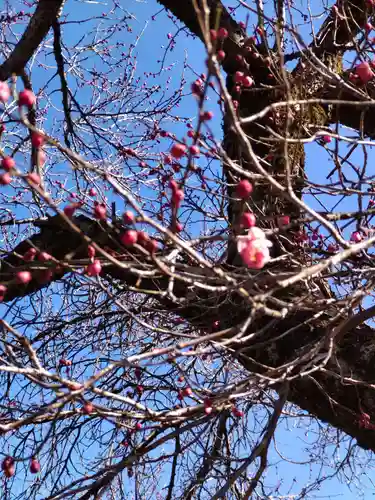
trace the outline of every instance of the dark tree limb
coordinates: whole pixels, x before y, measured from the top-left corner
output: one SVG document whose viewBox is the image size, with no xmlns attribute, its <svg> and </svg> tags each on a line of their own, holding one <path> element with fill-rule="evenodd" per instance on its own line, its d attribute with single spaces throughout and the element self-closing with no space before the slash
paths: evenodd
<svg viewBox="0 0 375 500">
<path fill-rule="evenodd" d="M 210 29 L 214 29 L 220 27 L 227 29 L 229 35 L 223 44 L 223 49 L 226 54 L 226 57 L 223 63 L 223 69 L 228 73 L 232 73 L 237 69 L 238 65 L 235 61 L 235 56 L 241 52 L 241 48 L 246 38 L 246 33 L 231 16 L 220 0 L 207 0 L 207 4 L 210 9 Z M 204 41 L 203 35 L 199 24 L 192 0 L 179 1 L 173 0 L 157 0 L 166 8 L 195 35 L 202 41 Z M 197 4 L 199 7 L 203 4 L 198 0 Z M 219 20 L 218 27 L 216 21 Z"/>
<path fill-rule="evenodd" d="M 19 75 L 26 66 L 26 65 L 48 33 L 53 23 L 57 18 L 65 0 L 39 0 L 37 7 L 22 37 L 8 58 L 0 66 L 0 80 L 5 81 L 13 74 Z"/>
<path fill-rule="evenodd" d="M 269 446 L 277 425 L 280 416 L 288 395 L 288 385 L 286 384 L 280 392 L 280 397 L 274 404 L 274 411 L 270 417 L 266 427 L 263 432 L 265 433 L 262 438 L 255 448 L 252 451 L 250 455 L 238 469 L 232 474 L 230 476 L 225 484 L 212 496 L 212 500 L 219 500 L 224 497 L 231 485 L 235 484 L 236 480 L 242 475 L 245 474 L 248 467 L 252 463 L 260 456 L 261 461 L 260 466 L 255 476 L 253 481 L 255 489 L 257 483 L 266 468 L 267 462 L 267 455 Z M 249 499 L 249 494 L 245 497 Z"/>
<path fill-rule="evenodd" d="M 57 71 L 60 79 L 61 85 L 62 101 L 66 125 L 66 130 L 64 130 L 64 137 L 67 147 L 71 147 L 69 136 L 74 134 L 74 127 L 71 115 L 69 101 L 69 90 L 68 85 L 65 74 L 64 65 L 64 60 L 62 52 L 61 30 L 60 23 L 55 19 L 52 25 L 54 36 L 54 41 L 53 45 L 54 49 L 54 56 L 56 61 L 57 67 Z"/>
<path fill-rule="evenodd" d="M 332 9 L 322 25 L 316 38 L 313 43 L 312 47 L 316 55 L 321 56 L 324 54 L 341 54 L 346 51 L 348 46 L 360 32 L 364 27 L 370 13 L 368 9 L 368 3 L 364 0 L 344 0 Z"/>
<path fill-rule="evenodd" d="M 308 82 L 308 97 L 312 97 L 336 100 L 349 101 L 372 100 L 375 96 L 375 84 L 371 82 L 365 86 L 357 86 L 349 81 L 350 71 L 344 71 L 342 60 L 344 53 L 355 46 L 356 38 L 365 28 L 365 24 L 372 11 L 365 0 L 345 0 L 333 8 L 322 25 L 316 38 L 307 50 L 303 54 L 302 60 L 311 64 L 311 52 L 325 63 L 330 71 L 342 77 L 348 85 L 353 86 L 353 92 L 341 84 L 334 85 L 320 76 L 313 64 L 313 68 L 303 68 L 298 64 L 294 74 Z M 357 110 L 354 106 L 334 105 L 329 107 L 324 107 L 327 119 L 326 125 L 339 122 L 348 127 L 359 130 L 364 136 L 373 137 L 375 133 L 375 122 L 372 116 L 372 106 L 367 109 L 360 105 Z M 311 79 L 310 73 L 316 75 Z M 320 80 L 320 84 L 316 84 Z"/>
<path fill-rule="evenodd" d="M 201 487 L 214 466 L 216 460 L 218 460 L 223 447 L 224 438 L 226 430 L 227 421 L 229 417 L 229 412 L 225 411 L 220 415 L 216 429 L 216 436 L 211 448 L 204 456 L 203 462 L 199 470 L 197 471 L 196 476 L 191 484 L 189 484 L 182 496 L 182 500 L 192 500 L 196 493 L 197 488 Z"/>
<path fill-rule="evenodd" d="M 173 460 L 171 470 L 170 480 L 168 488 L 168 492 L 166 498 L 166 500 L 172 500 L 173 498 L 173 491 L 176 479 L 177 469 L 178 460 L 180 456 L 181 452 L 180 434 L 177 434 L 175 440 L 175 448 Z"/>
<path fill-rule="evenodd" d="M 264 333 L 258 343 L 232 345 L 232 355 L 249 371 L 275 380 L 276 387 L 284 371 L 282 367 L 287 363 L 294 368 L 289 373 L 291 380 L 288 399 L 321 420 L 345 432 L 357 440 L 361 447 L 375 451 L 375 433 L 372 429 L 361 428 L 358 424 L 362 410 L 370 415 L 375 414 L 375 330 L 367 325 L 358 325 L 358 319 L 344 323 L 344 334 L 333 350 L 327 363 L 321 364 L 329 351 L 326 340 L 334 327 L 329 313 L 317 320 L 312 320 L 312 313 L 306 310 L 290 314 L 283 320 L 278 320 L 276 324 L 263 315 L 255 319 L 246 335 L 263 327 Z M 220 298 L 215 294 L 192 288 L 189 284 L 177 280 L 175 292 L 181 297 L 192 297 L 183 305 L 160 297 L 160 307 L 180 315 L 193 325 L 209 332 L 212 324 L 212 316 L 207 313 L 211 311 L 224 327 L 229 322 L 232 327 L 239 326 L 248 314 L 248 304 L 242 306 L 234 291 Z M 4 282 L 20 268 L 31 268 L 30 263 L 25 263 L 20 256 L 30 247 L 30 243 L 52 254 L 57 259 L 62 261 L 70 254 L 75 260 L 87 257 L 87 245 L 81 235 L 73 233 L 57 216 L 42 224 L 41 231 L 18 245 L 13 253 L 1 260 L 0 282 Z M 74 219 L 75 224 L 80 227 L 81 231 L 102 246 L 118 250 L 116 238 L 109 229 L 82 215 Z M 121 282 L 124 288 L 136 286 L 139 277 L 129 270 L 110 265 L 104 267 L 104 278 Z M 5 301 L 13 300 L 33 293 L 46 287 L 34 280 L 24 288 L 15 283 L 9 283 Z M 169 277 L 159 274 L 152 278 L 142 279 L 141 289 L 167 290 Z M 314 349 L 320 342 L 321 346 L 316 352 L 316 358 L 310 361 L 310 368 L 316 367 L 316 371 L 300 376 L 304 368 L 300 363 L 301 357 Z M 68 268 L 56 274 L 53 280 L 59 279 L 64 273 L 70 272 Z M 146 263 L 148 258 L 139 254 L 137 259 Z M 229 304 L 234 315 L 228 317 Z"/>
<path fill-rule="evenodd" d="M 362 101 L 374 101 L 367 106 L 360 104 L 356 107 L 351 105 L 339 104 L 332 105 L 332 110 L 329 116 L 329 123 L 340 123 L 359 132 L 363 137 L 375 138 L 375 121 L 374 117 L 375 97 L 375 83 L 369 82 L 366 87 L 362 87 L 363 97 Z M 326 99 L 346 101 L 359 101 L 358 96 L 345 89 L 338 86 L 334 88 L 330 87 L 325 90 L 323 96 Z"/>
</svg>

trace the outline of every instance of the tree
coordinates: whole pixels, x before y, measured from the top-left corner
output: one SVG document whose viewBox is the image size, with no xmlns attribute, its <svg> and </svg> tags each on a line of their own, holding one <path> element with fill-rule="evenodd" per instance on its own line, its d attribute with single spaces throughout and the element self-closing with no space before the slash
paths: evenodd
<svg viewBox="0 0 375 500">
<path fill-rule="evenodd" d="M 140 37 L 128 46 L 124 41 L 133 17 L 114 1 L 107 12 L 84 17 L 63 14 L 63 0 L 39 0 L 33 13 L 6 9 L 1 20 L 2 53 L 0 99 L 3 104 L 1 193 L 3 244 L 1 267 L 2 328 L 0 373 L 5 395 L 1 423 L 5 498 L 125 498 L 134 487 L 136 498 L 265 498 L 282 493 L 284 485 L 268 486 L 264 481 L 277 427 L 298 416 L 320 435 L 310 450 L 311 463 L 342 446 L 348 453 L 337 468 L 339 473 L 358 459 L 358 448 L 375 451 L 373 366 L 375 359 L 372 297 L 374 192 L 371 165 L 373 93 L 371 20 L 375 8 L 371 1 L 345 0 L 329 8 L 323 3 L 307 16 L 292 3 L 275 2 L 272 8 L 242 3 L 230 8 L 217 0 L 158 0 L 186 36 L 194 35 L 207 50 L 206 73 L 189 82 L 184 73 L 178 85 L 143 83 L 136 70 L 135 49 Z M 188 89 L 197 104 L 198 118 L 194 121 L 174 113 Z M 223 142 L 211 132 L 216 119 L 209 108 L 216 91 L 223 114 Z M 324 173 L 315 178 L 305 164 L 313 147 Z M 296 497 L 305 499 L 328 475 L 321 471 Z M 73 23 L 82 29 L 82 39 L 72 46 L 66 34 Z M 178 42 L 168 33 L 169 44 L 161 61 L 160 82 L 167 52 Z M 38 479 L 19 483 L 29 466 Z M 313 34 L 307 44 L 306 37 L 305 22 Z M 248 22 L 236 22 L 236 9 Z M 167 483 L 160 494 L 160 477 Z"/>
</svg>

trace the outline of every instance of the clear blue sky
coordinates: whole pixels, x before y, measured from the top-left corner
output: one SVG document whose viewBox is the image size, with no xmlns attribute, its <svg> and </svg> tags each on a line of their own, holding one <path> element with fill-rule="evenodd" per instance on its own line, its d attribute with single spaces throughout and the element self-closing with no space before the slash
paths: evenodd
<svg viewBox="0 0 375 500">
<path fill-rule="evenodd" d="M 318 428 L 313 424 L 308 431 L 304 428 L 304 419 L 290 418 L 281 426 L 276 434 L 279 454 L 274 451 L 270 454 L 269 461 L 271 465 L 264 484 L 281 484 L 280 494 L 291 495 L 300 491 L 303 486 L 307 486 L 319 473 L 319 464 L 312 467 L 308 464 L 310 454 L 319 456 Z M 356 471 L 350 481 L 351 486 L 339 481 L 335 478 L 322 483 L 320 490 L 308 494 L 306 498 L 325 498 L 356 499 L 361 496 L 355 485 L 364 489 L 364 499 L 374 498 L 375 489 L 371 483 L 372 469 L 364 465 L 366 461 L 366 452 L 359 451 Z M 153 22 L 149 23 L 138 46 L 139 54 L 139 71 L 155 71 L 158 67 L 156 62 L 160 57 L 161 47 L 168 44 L 167 33 L 175 34 L 177 30 L 164 13 Z M 177 80 L 186 56 L 189 64 L 194 68 L 196 74 L 200 74 L 204 69 L 205 54 L 201 42 L 187 37 L 182 33 L 176 37 L 176 47 L 166 60 L 176 64 L 172 73 Z M 311 180 L 323 183 L 332 165 L 322 147 L 312 143 L 307 148 L 307 172 Z M 329 476 L 335 472 L 335 467 L 345 455 L 345 446 L 335 453 L 333 445 L 322 459 L 322 475 Z M 135 14 L 141 28 L 158 8 L 155 1 L 139 4 L 133 4 L 131 8 Z M 190 97 L 184 100 L 179 110 L 182 116 L 191 116 L 194 111 L 194 99 Z M 356 209 L 356 201 L 346 199 L 336 210 L 340 211 Z M 217 138 L 222 136 L 221 120 L 217 118 L 212 126 Z M 315 209 L 322 210 L 321 204 L 309 196 L 309 201 Z M 214 98 L 210 103 L 217 117 L 221 116 Z M 338 200 L 324 199 L 330 208 Z M 246 20 L 239 13 L 236 20 Z M 307 41 L 309 34 L 302 30 Z M 324 432 L 324 424 L 322 424 L 319 432 Z M 250 20 L 249 25 L 254 26 L 256 22 Z M 190 82 L 194 79 L 195 74 L 191 73 Z M 250 428 L 252 416 L 248 416 Z M 335 432 L 331 431 L 334 443 Z M 243 450 L 244 456 L 250 450 Z M 356 160 L 361 157 L 357 154 Z M 233 5 L 235 1 L 228 4 Z"/>
<path fill-rule="evenodd" d="M 280 494 L 291 495 L 298 492 L 319 474 L 319 465 L 311 466 L 307 463 L 310 455 L 319 454 L 318 427 L 312 423 L 307 432 L 303 422 L 308 419 L 291 417 L 281 425 L 276 434 L 277 451 L 273 446 L 269 457 L 270 467 L 264 481 L 266 485 L 280 484 Z M 141 35 L 135 50 L 137 57 L 137 73 L 141 79 L 150 81 L 154 78 L 145 74 L 156 73 L 160 68 L 159 60 L 163 57 L 163 50 L 170 42 L 168 34 L 176 35 L 178 27 L 162 12 L 153 22 L 150 18 L 160 10 L 160 5 L 153 0 L 143 2 L 129 1 L 128 9 L 136 18 L 130 22 L 134 32 L 126 34 L 127 43 L 133 43 L 136 36 Z M 181 32 L 177 35 L 175 48 L 166 55 L 166 65 L 172 68 L 156 78 L 154 82 L 172 88 L 179 82 L 182 71 L 186 72 L 187 94 L 191 83 L 205 68 L 205 54 L 201 42 Z M 307 173 L 318 182 L 324 182 L 328 171 L 332 166 L 322 148 L 312 144 L 307 149 Z M 314 492 L 305 498 L 328 498 L 355 499 L 359 498 L 359 493 L 336 479 L 324 481 L 319 492 Z M 89 8 L 91 17 L 96 11 L 100 15 L 105 9 L 101 4 L 75 2 L 68 0 L 64 12 L 76 19 L 87 17 Z M 333 448 L 327 449 L 322 461 L 322 474 L 328 476 L 334 472 L 335 466 L 345 455 L 345 448 L 336 453 Z M 353 486 L 356 481 L 362 483 L 362 488 L 366 488 L 364 498 L 372 498 L 375 491 L 366 475 L 372 475 L 372 468 L 358 466 L 352 478 Z M 181 102 L 179 108 L 175 110 L 176 114 L 194 119 L 197 109 L 193 96 L 186 96 Z M 206 106 L 215 112 L 215 119 L 210 126 L 217 138 L 221 137 L 221 118 L 215 97 L 211 93 L 211 99 Z M 65 29 L 64 35 L 70 43 L 76 38 L 81 36 L 74 25 Z M 182 137 L 186 130 L 185 125 L 178 126 L 175 122 L 169 130 Z M 43 71 L 36 71 L 33 85 L 44 84 Z M 359 451 L 358 464 L 365 463 L 366 453 Z M 89 98 L 89 89 L 82 89 L 79 99 Z M 354 202 L 344 202 L 341 210 L 355 207 Z M 246 417 L 250 429 L 253 423 L 250 412 Z M 321 209 L 318 203 L 310 199 L 314 207 Z M 241 450 L 244 458 L 251 450 Z M 185 60 L 190 67 L 184 69 Z M 250 25 L 254 25 L 256 20 L 251 20 Z M 324 424 L 319 431 L 324 433 Z M 165 483 L 170 479 L 166 474 Z M 193 227 L 192 232 L 200 231 Z M 334 440 L 334 432 L 330 431 Z"/>
<path fill-rule="evenodd" d="M 319 473 L 319 464 L 312 467 L 308 464 L 310 454 L 319 456 L 318 428 L 313 423 L 307 432 L 304 426 L 304 419 L 290 418 L 276 432 L 278 455 L 273 448 L 268 461 L 272 464 L 266 477 L 265 484 L 280 484 L 280 494 L 291 495 L 300 491 L 303 486 L 307 486 Z M 135 33 L 139 25 L 139 32 L 148 23 L 137 48 L 139 53 L 138 64 L 138 71 L 152 72 L 157 71 L 162 47 L 166 46 L 169 42 L 166 34 L 176 35 L 177 29 L 164 13 L 158 16 L 155 21 L 149 21 L 151 15 L 158 11 L 158 6 L 154 0 L 143 3 L 133 3 L 128 9 L 135 14 L 137 21 L 133 24 Z M 363 498 L 368 499 L 373 497 L 375 490 L 367 476 L 372 476 L 372 468 L 364 466 L 366 453 L 358 451 L 358 466 L 351 480 L 351 486 L 334 479 L 323 482 L 320 490 L 307 495 L 307 498 L 325 498 L 358 499 L 360 494 L 354 485 L 360 485 L 365 491 Z M 198 75 L 205 70 L 204 62 L 205 55 L 201 41 L 186 37 L 183 32 L 176 37 L 176 46 L 167 58 L 167 62 L 175 65 L 170 74 L 177 82 L 181 71 L 185 58 Z M 322 147 L 312 144 L 307 147 L 307 172 L 310 178 L 317 182 L 326 182 L 325 178 L 332 165 Z M 322 458 L 322 475 L 330 476 L 335 471 L 335 467 L 345 455 L 345 446 L 337 453 L 332 446 Z M 177 112 L 184 116 L 192 116 L 195 112 L 195 103 L 193 97 L 186 97 Z M 214 111 L 217 118 L 212 125 L 213 130 L 218 138 L 222 135 L 220 114 L 214 98 L 209 105 Z M 342 211 L 356 207 L 355 200 L 346 200 L 336 210 Z M 309 197 L 309 201 L 315 209 L 322 210 L 321 204 Z M 187 71 L 187 81 L 193 81 L 195 73 Z M 245 20 L 245 16 L 238 15 L 236 20 Z M 333 205 L 337 200 L 324 200 Z M 256 20 L 250 21 L 249 26 L 254 26 Z M 320 432 L 324 432 L 324 424 L 321 424 Z M 243 457 L 250 451 L 243 449 Z M 334 443 L 335 432 L 331 431 Z M 251 427 L 251 416 L 247 416 Z M 303 32 L 307 41 L 308 33 Z M 230 6 L 236 2 L 229 2 Z"/>
</svg>

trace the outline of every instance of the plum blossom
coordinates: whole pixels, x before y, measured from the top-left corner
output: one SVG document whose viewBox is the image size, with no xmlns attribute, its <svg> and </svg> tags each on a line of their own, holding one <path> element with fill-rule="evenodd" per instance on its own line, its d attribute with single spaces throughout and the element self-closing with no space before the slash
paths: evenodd
<svg viewBox="0 0 375 500">
<path fill-rule="evenodd" d="M 362 236 L 360 232 L 356 231 L 352 233 L 350 239 L 351 242 L 358 243 L 362 241 Z"/>
<path fill-rule="evenodd" d="M 237 249 L 243 261 L 249 268 L 256 269 L 261 269 L 270 259 L 269 249 L 272 245 L 271 241 L 267 239 L 266 235 L 263 230 L 258 227 L 252 227 L 246 235 L 237 236 Z"/>
<path fill-rule="evenodd" d="M 369 64 L 366 62 L 361 62 L 356 68 L 356 73 L 360 79 L 362 83 L 366 84 L 372 79 L 374 75 Z"/>
</svg>

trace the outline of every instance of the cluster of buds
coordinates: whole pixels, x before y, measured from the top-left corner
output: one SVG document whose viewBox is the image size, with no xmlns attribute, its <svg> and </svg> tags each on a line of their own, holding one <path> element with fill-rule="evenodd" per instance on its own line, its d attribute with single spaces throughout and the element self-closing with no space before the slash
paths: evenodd
<svg viewBox="0 0 375 500">
<path fill-rule="evenodd" d="M 358 426 L 361 428 L 372 430 L 374 430 L 375 429 L 375 425 L 370 422 L 370 415 L 367 415 L 369 414 L 362 412 L 358 421 Z"/>
</svg>

